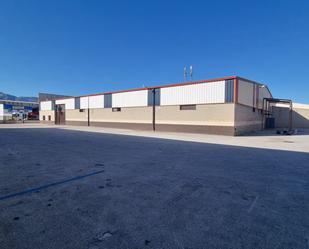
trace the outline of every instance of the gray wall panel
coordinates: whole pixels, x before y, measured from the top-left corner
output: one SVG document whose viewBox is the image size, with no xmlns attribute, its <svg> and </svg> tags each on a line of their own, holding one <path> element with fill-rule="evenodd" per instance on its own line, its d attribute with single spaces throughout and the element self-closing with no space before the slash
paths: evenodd
<svg viewBox="0 0 309 249">
<path fill-rule="evenodd" d="M 234 88 L 234 80 L 226 80 L 225 83 L 225 102 L 228 103 L 233 102 Z"/>
<path fill-rule="evenodd" d="M 105 94 L 104 97 L 104 108 L 111 108 L 112 106 L 112 94 Z"/>
<path fill-rule="evenodd" d="M 153 90 L 155 91 L 155 104 L 156 106 L 160 106 L 161 93 L 160 88 L 156 88 L 158 89 L 150 89 L 148 91 L 148 106 L 152 106 L 153 104 Z"/>
</svg>

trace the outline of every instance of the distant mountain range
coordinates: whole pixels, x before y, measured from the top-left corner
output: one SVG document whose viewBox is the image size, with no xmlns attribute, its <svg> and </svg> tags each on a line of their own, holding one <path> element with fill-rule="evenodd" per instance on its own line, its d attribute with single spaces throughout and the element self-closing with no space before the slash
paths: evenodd
<svg viewBox="0 0 309 249">
<path fill-rule="evenodd" d="M 12 95 L 1 92 L 0 93 L 0 100 L 4 100 L 21 101 L 34 102 L 38 102 L 38 98 L 36 97 L 19 97 Z"/>
</svg>

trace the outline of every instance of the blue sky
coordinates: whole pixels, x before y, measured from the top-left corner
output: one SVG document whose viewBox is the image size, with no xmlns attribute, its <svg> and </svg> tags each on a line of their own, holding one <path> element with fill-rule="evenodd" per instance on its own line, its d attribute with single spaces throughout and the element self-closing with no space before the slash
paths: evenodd
<svg viewBox="0 0 309 249">
<path fill-rule="evenodd" d="M 50 0 L 0 0 L 0 91 L 18 95 L 35 95 L 39 92 L 47 92 L 74 95 L 168 83 L 183 81 L 183 66 L 192 64 L 194 68 L 194 79 L 204 79 L 232 75 L 237 75 L 268 84 L 275 97 L 290 98 L 298 102 L 309 103 L 309 1 L 305 0 L 283 1 L 270 0 L 200 1 L 152 1 Z"/>
</svg>

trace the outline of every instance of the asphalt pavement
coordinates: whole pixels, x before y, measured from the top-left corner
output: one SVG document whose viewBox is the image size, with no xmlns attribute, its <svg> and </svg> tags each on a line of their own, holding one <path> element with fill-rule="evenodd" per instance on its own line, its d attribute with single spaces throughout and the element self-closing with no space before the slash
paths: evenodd
<svg viewBox="0 0 309 249">
<path fill-rule="evenodd" d="M 184 249 L 215 248 L 309 248 L 309 153 L 285 150 L 229 145 L 216 143 L 180 141 L 168 139 L 121 135 L 52 128 L 0 128 L 0 249 L 54 249 L 65 248 L 72 249 L 85 248 L 89 249 L 106 248 L 124 249 L 143 248 L 180 248 Z"/>
</svg>

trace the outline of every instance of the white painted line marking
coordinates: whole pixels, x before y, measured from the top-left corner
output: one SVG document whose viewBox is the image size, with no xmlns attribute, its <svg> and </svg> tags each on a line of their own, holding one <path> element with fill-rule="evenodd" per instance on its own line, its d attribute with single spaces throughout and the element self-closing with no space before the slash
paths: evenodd
<svg viewBox="0 0 309 249">
<path fill-rule="evenodd" d="M 251 205 L 249 209 L 248 208 L 248 213 L 250 213 L 256 204 L 257 200 L 258 200 L 259 196 L 257 195 Z"/>
</svg>

